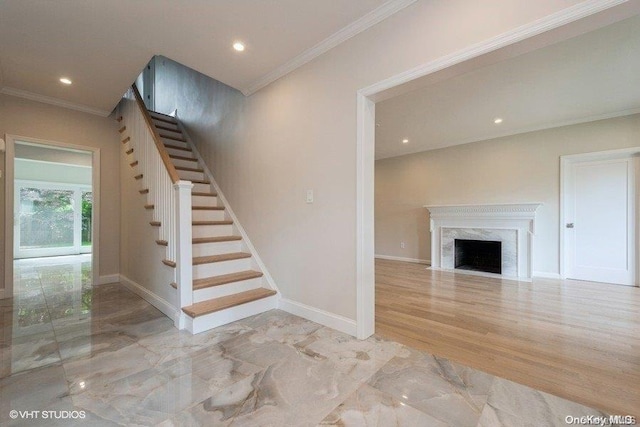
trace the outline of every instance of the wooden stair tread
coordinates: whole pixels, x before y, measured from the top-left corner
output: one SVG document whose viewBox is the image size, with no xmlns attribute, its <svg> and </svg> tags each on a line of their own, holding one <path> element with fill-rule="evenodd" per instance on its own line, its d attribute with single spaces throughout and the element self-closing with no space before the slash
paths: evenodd
<svg viewBox="0 0 640 427">
<path fill-rule="evenodd" d="M 168 135 L 163 133 L 163 134 L 158 135 L 160 136 L 160 138 L 173 140 L 183 142 L 187 142 L 185 138 L 180 135 L 181 136 L 173 135 Z"/>
<path fill-rule="evenodd" d="M 125 152 L 127 153 L 125 154 L 129 155 L 133 153 L 135 151 L 133 150 L 135 149 L 131 148 Z"/>
<path fill-rule="evenodd" d="M 167 123 L 176 124 L 177 122 L 176 118 L 172 116 L 170 116 L 166 114 L 160 113 L 153 111 L 149 111 L 150 116 L 155 120 L 162 121 Z"/>
<path fill-rule="evenodd" d="M 186 314 L 193 318 L 201 316 L 250 302 L 269 297 L 277 293 L 273 290 L 262 288 L 258 288 L 236 294 L 197 303 L 182 309 Z"/>
<path fill-rule="evenodd" d="M 192 196 L 205 197 L 217 197 L 217 193 L 213 192 L 191 192 Z"/>
<path fill-rule="evenodd" d="M 143 174 L 140 174 L 133 177 L 137 180 L 139 180 L 143 178 Z"/>
<path fill-rule="evenodd" d="M 162 263 L 170 267 L 175 268 L 176 268 L 177 265 L 176 262 L 165 259 L 161 261 L 163 262 Z"/>
<path fill-rule="evenodd" d="M 154 209 L 155 205 L 154 207 L 154 204 L 145 204 L 144 206 L 146 210 Z"/>
<path fill-rule="evenodd" d="M 156 240 L 156 243 L 161 246 L 168 246 L 168 241 L 164 240 Z"/>
<path fill-rule="evenodd" d="M 204 184 L 210 184 L 210 182 L 206 180 L 191 180 L 189 181 L 193 183 Z"/>
<path fill-rule="evenodd" d="M 165 148 L 170 149 L 180 150 L 185 151 L 192 151 L 191 148 L 187 147 L 182 147 L 170 144 L 165 144 Z"/>
<path fill-rule="evenodd" d="M 147 194 L 149 193 L 149 189 L 143 189 L 138 191 L 140 192 L 138 193 L 143 194 Z"/>
<path fill-rule="evenodd" d="M 218 225 L 232 225 L 234 221 L 230 220 L 221 220 L 217 221 L 192 221 L 192 226 L 199 226 Z"/>
<path fill-rule="evenodd" d="M 231 235 L 233 236 L 218 236 L 214 237 L 194 238 L 192 240 L 192 244 L 214 243 L 221 242 L 235 241 L 242 240 L 242 236 L 235 236 Z"/>
<path fill-rule="evenodd" d="M 127 137 L 121 141 L 123 142 L 121 143 L 125 144 L 130 141 L 130 137 Z"/>
<path fill-rule="evenodd" d="M 215 210 L 213 211 L 225 210 L 225 207 L 221 206 L 192 206 L 192 210 Z"/>
<path fill-rule="evenodd" d="M 126 130 L 126 126 L 121 127 L 118 131 L 120 132 L 118 133 L 122 133 Z"/>
<path fill-rule="evenodd" d="M 203 169 L 199 168 L 194 168 L 178 166 L 175 166 L 175 169 L 178 170 L 184 171 L 199 172 L 203 173 L 204 171 Z"/>
<path fill-rule="evenodd" d="M 242 252 L 234 252 L 236 253 L 231 253 L 216 255 L 198 257 L 194 257 L 192 264 L 197 265 L 220 262 L 242 259 L 249 258 L 252 256 L 250 253 Z"/>
<path fill-rule="evenodd" d="M 248 270 L 240 272 L 210 277 L 201 279 L 193 280 L 193 289 L 196 290 L 237 282 L 262 277 L 264 273 L 254 270 Z"/>
<path fill-rule="evenodd" d="M 180 129 L 172 128 L 165 125 L 159 124 L 155 124 L 155 127 L 158 129 L 165 131 L 173 132 L 178 133 L 182 133 Z"/>
<path fill-rule="evenodd" d="M 188 161 L 198 162 L 198 160 L 194 158 L 183 156 L 176 155 L 170 154 L 169 157 L 173 159 L 183 160 Z"/>
<path fill-rule="evenodd" d="M 161 222 L 159 221 L 151 221 L 149 224 L 154 227 L 159 227 L 161 226 Z"/>
</svg>

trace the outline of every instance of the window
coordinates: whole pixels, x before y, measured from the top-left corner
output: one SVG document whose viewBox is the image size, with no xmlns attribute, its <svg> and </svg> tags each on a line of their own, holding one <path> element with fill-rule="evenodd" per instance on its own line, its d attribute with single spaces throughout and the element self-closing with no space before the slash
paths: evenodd
<svg viewBox="0 0 640 427">
<path fill-rule="evenodd" d="M 15 258 L 23 258 L 66 255 L 85 253 L 91 253 L 92 231 L 92 199 L 91 186 L 82 185 L 46 183 L 35 181 L 15 180 L 15 215 L 14 252 Z"/>
</svg>

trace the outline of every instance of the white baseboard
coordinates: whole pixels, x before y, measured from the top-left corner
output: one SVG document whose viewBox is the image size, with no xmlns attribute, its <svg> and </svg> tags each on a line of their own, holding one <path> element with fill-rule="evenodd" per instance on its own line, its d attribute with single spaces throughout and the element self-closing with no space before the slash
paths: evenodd
<svg viewBox="0 0 640 427">
<path fill-rule="evenodd" d="M 170 318 L 177 324 L 180 312 L 174 306 L 164 299 L 123 275 L 119 275 L 119 280 L 125 287 L 138 295 L 155 307 Z"/>
<path fill-rule="evenodd" d="M 110 274 L 112 275 L 107 275 L 99 276 L 98 282 L 98 286 L 99 285 L 114 283 L 118 283 L 120 280 L 120 275 L 118 274 Z"/>
<path fill-rule="evenodd" d="M 379 255 L 377 254 L 373 256 L 378 259 L 381 259 L 397 261 L 409 262 L 422 264 L 431 265 L 431 261 L 427 259 L 421 259 L 402 257 L 393 256 L 385 255 Z"/>
<path fill-rule="evenodd" d="M 357 333 L 356 321 L 348 318 L 319 309 L 297 302 L 282 297 L 279 302 L 279 309 L 304 318 L 355 337 Z"/>
<path fill-rule="evenodd" d="M 553 279 L 561 279 L 561 275 L 559 273 L 555 273 L 543 272 L 536 271 L 532 273 L 534 277 L 544 278 Z"/>
</svg>

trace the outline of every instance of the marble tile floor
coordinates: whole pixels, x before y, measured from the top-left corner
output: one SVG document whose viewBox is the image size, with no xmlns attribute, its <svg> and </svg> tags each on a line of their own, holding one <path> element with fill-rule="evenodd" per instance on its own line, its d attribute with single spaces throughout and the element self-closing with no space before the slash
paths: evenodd
<svg viewBox="0 0 640 427">
<path fill-rule="evenodd" d="M 375 336 L 363 341 L 276 309 L 196 336 L 175 329 L 171 320 L 120 284 L 91 287 L 85 259 L 56 265 L 22 263 L 16 266 L 15 298 L 0 301 L 1 338 L 0 425 L 7 425 L 266 426 L 538 426 L 564 426 L 566 416 L 603 415 L 597 411 Z M 10 419 L 10 410 L 83 411 L 84 419 Z"/>
</svg>

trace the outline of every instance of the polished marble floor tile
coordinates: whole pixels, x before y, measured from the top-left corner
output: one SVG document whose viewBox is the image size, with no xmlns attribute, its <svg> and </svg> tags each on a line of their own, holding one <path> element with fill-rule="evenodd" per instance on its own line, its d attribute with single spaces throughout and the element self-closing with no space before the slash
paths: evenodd
<svg viewBox="0 0 640 427">
<path fill-rule="evenodd" d="M 445 427 L 449 425 L 418 410 L 391 396 L 365 384 L 336 408 L 318 424 L 324 426 L 358 427 L 365 426 L 395 426 L 418 427 Z"/>
<path fill-rule="evenodd" d="M 0 425 L 64 425 L 97 426 L 106 425 L 217 426 L 484 426 L 562 426 L 566 416 L 596 415 L 600 412 L 375 336 L 363 341 L 277 309 L 194 336 L 175 329 L 171 320 L 120 284 L 90 286 L 90 256 L 17 261 L 14 299 L 0 301 Z M 6 414 L 12 410 L 84 410 L 84 420 L 10 420 Z"/>
</svg>

